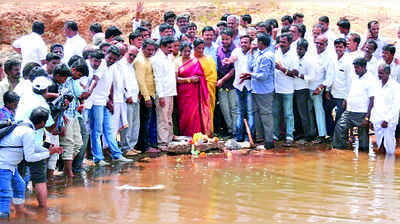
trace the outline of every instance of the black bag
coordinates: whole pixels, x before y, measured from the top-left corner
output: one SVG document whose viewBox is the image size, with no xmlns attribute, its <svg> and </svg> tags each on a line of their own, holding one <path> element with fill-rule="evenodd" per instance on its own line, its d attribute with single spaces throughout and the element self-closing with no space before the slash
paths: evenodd
<svg viewBox="0 0 400 224">
<path fill-rule="evenodd" d="M 0 140 L 2 139 L 11 133 L 16 127 L 21 125 L 33 128 L 31 124 L 27 123 L 22 122 L 24 121 L 12 122 L 10 119 L 6 120 L 0 121 Z M 22 148 L 22 146 L 0 146 L 0 148 Z"/>
</svg>

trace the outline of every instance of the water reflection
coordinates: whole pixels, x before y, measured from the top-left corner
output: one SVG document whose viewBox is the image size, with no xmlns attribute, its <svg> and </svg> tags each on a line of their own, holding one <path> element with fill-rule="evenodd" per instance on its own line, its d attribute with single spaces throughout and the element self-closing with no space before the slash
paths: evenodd
<svg viewBox="0 0 400 224">
<path fill-rule="evenodd" d="M 247 155 L 235 154 L 228 160 L 224 154 L 209 155 L 205 158 L 193 159 L 189 156 L 162 156 L 154 159 L 149 163 L 126 164 L 122 165 L 115 164 L 110 168 L 94 168 L 81 177 L 77 177 L 71 180 L 59 180 L 51 190 L 48 213 L 45 217 L 39 215 L 28 218 L 29 223 L 48 221 L 52 223 L 81 223 L 85 222 L 106 223 L 289 223 L 364 223 L 368 222 L 395 223 L 400 217 L 398 198 L 400 187 L 398 174 L 399 162 L 395 157 L 378 155 L 372 161 L 369 154 L 360 152 L 356 161 L 353 151 L 329 151 L 317 149 L 294 149 L 290 151 L 266 151 Z M 167 186 L 163 191 L 120 191 L 115 188 L 126 184 L 137 186 L 147 186 L 161 184 Z M 36 200 L 32 199 L 27 200 L 31 210 Z"/>
</svg>

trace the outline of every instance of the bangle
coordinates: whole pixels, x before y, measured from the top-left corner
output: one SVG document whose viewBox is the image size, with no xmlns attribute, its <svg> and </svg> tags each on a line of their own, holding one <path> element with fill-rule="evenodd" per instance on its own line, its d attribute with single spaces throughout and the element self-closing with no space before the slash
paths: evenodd
<svg viewBox="0 0 400 224">
<path fill-rule="evenodd" d="M 189 83 L 193 82 L 192 81 L 191 78 L 187 79 L 188 84 Z"/>
<path fill-rule="evenodd" d="M 287 75 L 289 70 L 288 71 L 288 68 L 284 74 Z"/>
<path fill-rule="evenodd" d="M 364 120 L 369 121 L 369 118 L 367 117 L 365 117 Z"/>
</svg>

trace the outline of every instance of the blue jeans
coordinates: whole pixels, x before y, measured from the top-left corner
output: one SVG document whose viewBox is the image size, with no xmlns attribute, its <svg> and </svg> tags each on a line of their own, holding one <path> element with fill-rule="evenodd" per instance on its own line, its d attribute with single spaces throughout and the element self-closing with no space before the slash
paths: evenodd
<svg viewBox="0 0 400 224">
<path fill-rule="evenodd" d="M 315 112 L 315 115 L 317 123 L 318 134 L 320 137 L 324 137 L 327 135 L 326 130 L 325 111 L 323 107 L 322 90 L 321 93 L 318 95 L 313 95 L 313 90 L 310 90 L 310 93 L 311 97 Z"/>
<path fill-rule="evenodd" d="M 91 150 L 94 158 L 94 162 L 99 162 L 100 160 L 104 160 L 104 156 L 102 151 L 101 140 L 101 134 L 103 134 L 105 138 L 106 142 L 110 149 L 112 155 L 111 155 L 113 159 L 118 159 L 122 154 L 121 150 L 118 147 L 115 137 L 112 133 L 111 114 L 108 109 L 104 106 L 93 105 L 89 112 L 90 129 L 91 143 Z"/>
<path fill-rule="evenodd" d="M 274 96 L 273 108 L 274 130 L 274 136 L 275 138 L 279 137 L 280 131 L 280 127 L 279 129 L 281 110 L 281 109 L 283 105 L 284 118 L 286 126 L 286 139 L 289 140 L 293 140 L 294 121 L 293 108 L 293 94 L 285 94 L 275 93 Z"/>
<path fill-rule="evenodd" d="M 244 137 L 244 124 L 243 120 L 245 117 L 246 112 L 247 114 L 247 119 L 250 130 L 252 137 L 254 137 L 254 112 L 251 92 L 245 87 L 244 87 L 242 91 L 235 89 L 236 93 L 237 105 L 237 112 L 236 129 L 234 135 L 235 140 L 238 141 L 243 141 Z M 247 134 L 246 137 L 247 139 Z"/>
<path fill-rule="evenodd" d="M 18 170 L 19 169 L 15 169 L 14 175 L 11 170 L 5 169 L 0 169 L 0 213 L 5 214 L 9 214 L 10 212 L 10 204 L 12 197 L 13 199 L 15 204 L 22 204 L 24 200 L 25 196 L 25 183 L 21 176 L 19 175 Z"/>
</svg>

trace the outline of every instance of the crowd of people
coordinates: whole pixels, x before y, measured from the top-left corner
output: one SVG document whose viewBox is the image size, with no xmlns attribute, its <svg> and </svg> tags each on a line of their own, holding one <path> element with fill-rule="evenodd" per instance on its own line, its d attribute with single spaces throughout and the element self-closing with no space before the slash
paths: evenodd
<svg viewBox="0 0 400 224">
<path fill-rule="evenodd" d="M 4 76 L 0 84 L 0 120 L 17 122 L 14 131 L 0 139 L 0 217 L 9 217 L 11 200 L 17 212 L 23 211 L 25 184 L 31 180 L 41 208 L 47 206 L 47 179 L 53 179 L 55 169 L 63 170 L 65 176 L 70 177 L 80 172 L 84 158 L 92 159 L 97 166 L 108 166 L 105 156 L 116 162 L 130 162 L 126 155 L 165 152 L 175 136 L 191 136 L 199 132 L 209 136 L 219 135 L 227 139 L 232 138 L 238 142 L 248 141 L 250 137 L 263 143 L 265 149 L 273 149 L 277 141 L 283 141 L 283 146 L 290 147 L 294 144 L 316 144 L 332 142 L 333 148 L 348 149 L 349 140 L 358 135 L 360 150 L 368 150 L 371 130 L 375 132 L 378 148 L 394 154 L 396 143 L 395 135 L 399 118 L 399 100 L 400 63 L 397 56 L 398 46 L 386 42 L 379 34 L 379 21 L 373 20 L 367 24 L 368 31 L 365 37 L 351 31 L 350 21 L 343 17 L 337 22 L 338 34 L 331 30 L 329 17 L 323 16 L 308 30 L 303 23 L 304 14 L 284 15 L 279 21 L 273 18 L 253 23 L 251 15 L 223 15 L 215 26 L 198 27 L 188 14 L 177 15 L 169 10 L 164 14 L 163 23 L 156 26 L 142 17 L 143 3 L 138 3 L 131 33 L 125 35 L 117 26 L 110 26 L 104 32 L 100 23 L 92 23 L 89 28 L 93 43 L 88 44 L 79 34 L 78 24 L 72 20 L 64 23 L 65 43 L 45 43 L 42 38 L 46 25 L 39 21 L 33 23 L 31 33 L 15 40 L 11 46 L 22 56 L 22 60 L 11 58 L 4 62 Z M 357 134 L 353 133 L 353 127 L 357 127 Z"/>
</svg>

